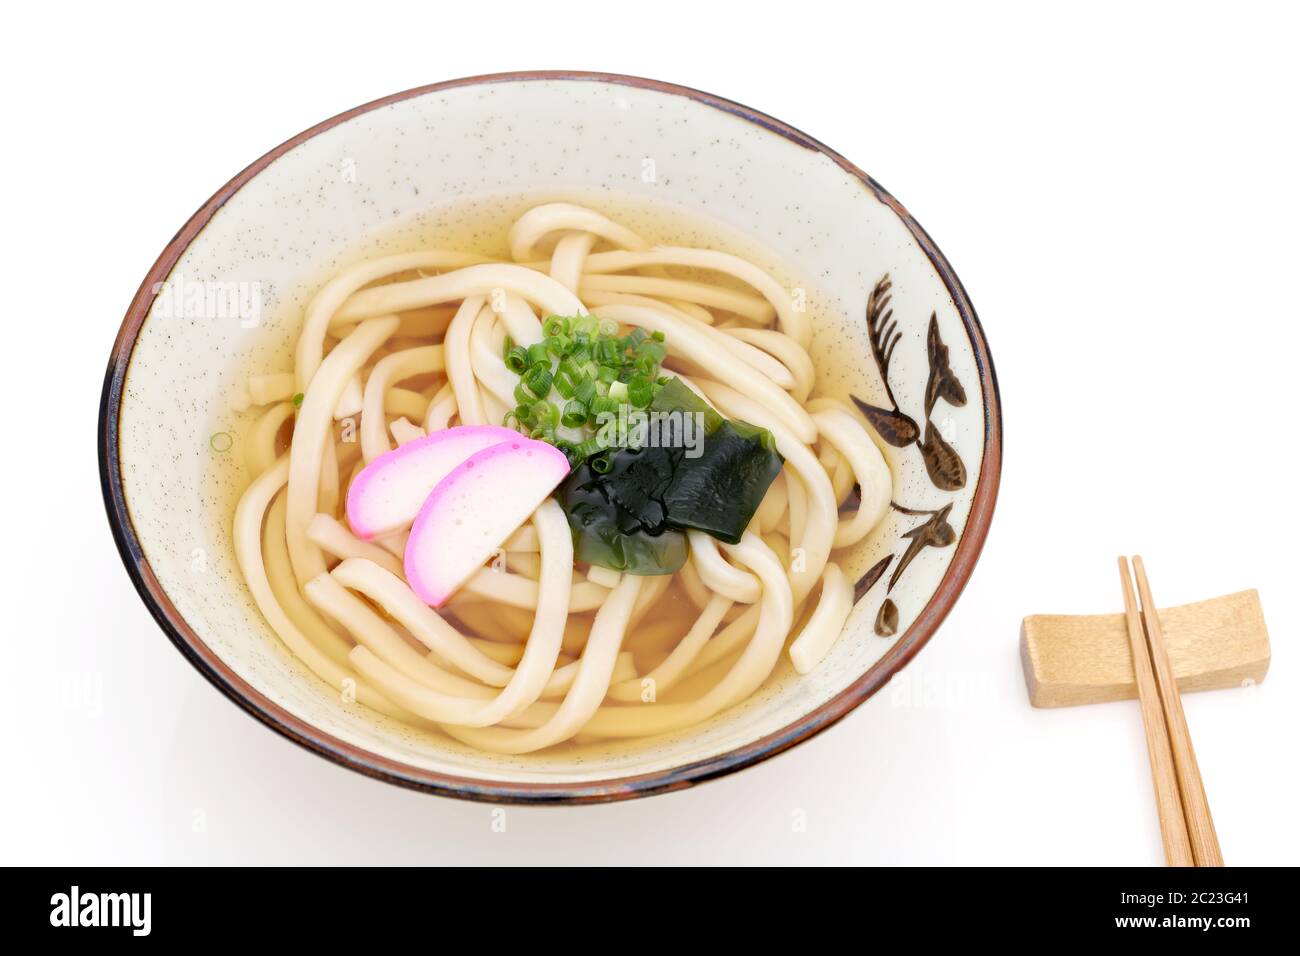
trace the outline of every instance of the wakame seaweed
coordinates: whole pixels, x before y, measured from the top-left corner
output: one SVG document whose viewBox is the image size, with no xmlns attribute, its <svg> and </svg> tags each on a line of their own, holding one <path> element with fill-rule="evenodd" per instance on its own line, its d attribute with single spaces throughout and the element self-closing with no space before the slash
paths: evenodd
<svg viewBox="0 0 1300 956">
<path fill-rule="evenodd" d="M 662 439 L 670 435 L 674 440 L 642 442 L 638 447 L 614 447 L 580 463 L 560 487 L 558 496 L 575 534 L 575 556 L 582 561 L 635 574 L 670 574 L 683 564 L 687 552 L 683 529 L 698 529 L 729 543 L 737 543 L 783 464 L 770 432 L 747 423 L 723 418 L 674 377 L 660 387 L 649 409 L 649 435 Z"/>
<path fill-rule="evenodd" d="M 738 543 L 770 485 L 782 468 L 783 463 L 770 432 L 740 421 L 724 420 L 714 432 L 706 436 L 700 459 L 681 459 L 663 498 L 668 524 L 678 527 L 698 529 L 729 543 Z"/>
<path fill-rule="evenodd" d="M 639 516 L 621 505 L 610 496 L 605 477 L 592 469 L 590 462 L 584 462 L 576 467 L 557 490 L 557 499 L 565 511 L 574 536 L 576 560 L 624 572 L 641 575 L 672 574 L 684 564 L 687 554 L 687 544 L 684 532 L 660 524 L 652 529 L 644 524 Z"/>
</svg>

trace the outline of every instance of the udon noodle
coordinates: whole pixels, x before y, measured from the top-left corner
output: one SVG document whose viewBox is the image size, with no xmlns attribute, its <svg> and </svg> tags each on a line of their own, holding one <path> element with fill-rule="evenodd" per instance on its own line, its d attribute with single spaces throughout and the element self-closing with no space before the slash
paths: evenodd
<svg viewBox="0 0 1300 956">
<path fill-rule="evenodd" d="M 488 751 L 520 755 L 571 740 L 639 737 L 686 729 L 745 700 L 770 676 L 784 649 L 800 674 L 817 667 L 841 632 L 853 604 L 853 588 L 835 554 L 863 540 L 889 508 L 891 473 L 854 408 L 818 393 L 809 319 L 779 282 L 750 261 L 718 250 L 655 245 L 594 209 L 551 202 L 528 210 L 508 230 L 509 261 L 436 249 L 386 256 L 351 266 L 325 284 L 306 308 L 290 371 L 256 375 L 247 385 L 258 414 L 247 435 L 246 461 L 254 478 L 237 505 L 233 536 L 237 560 L 258 609 L 289 650 L 347 700 Z M 661 375 L 678 378 L 719 414 L 768 430 L 784 463 L 736 544 L 691 529 L 686 562 L 672 574 L 642 575 L 576 562 L 573 532 L 560 503 L 549 496 L 442 608 L 431 607 L 411 588 L 403 567 L 408 526 L 368 541 L 346 522 L 345 498 L 361 469 L 395 448 L 455 426 L 500 425 L 509 420 L 519 379 L 502 358 L 511 346 L 541 343 L 548 316 L 590 316 L 624 330 L 640 328 L 666 346 Z"/>
</svg>

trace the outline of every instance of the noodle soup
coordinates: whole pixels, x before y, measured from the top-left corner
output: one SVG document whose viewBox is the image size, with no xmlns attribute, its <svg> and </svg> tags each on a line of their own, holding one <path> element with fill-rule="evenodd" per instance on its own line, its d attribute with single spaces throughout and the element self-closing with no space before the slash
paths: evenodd
<svg viewBox="0 0 1300 956">
<path fill-rule="evenodd" d="M 683 732 L 741 703 L 779 675 L 811 680 L 852 611 L 860 547 L 889 511 L 894 480 L 867 424 L 845 394 L 854 374 L 833 337 L 811 338 L 826 302 L 749 239 L 661 205 L 602 197 L 534 194 L 437 207 L 368 245 L 365 255 L 320 280 L 306 308 L 280 317 L 274 332 L 286 337 L 282 361 L 249 368 L 237 404 L 247 407 L 240 438 L 246 472 L 230 523 L 238 566 L 261 614 L 288 650 L 339 694 L 339 707 L 364 710 L 490 753 L 518 755 Z"/>
</svg>

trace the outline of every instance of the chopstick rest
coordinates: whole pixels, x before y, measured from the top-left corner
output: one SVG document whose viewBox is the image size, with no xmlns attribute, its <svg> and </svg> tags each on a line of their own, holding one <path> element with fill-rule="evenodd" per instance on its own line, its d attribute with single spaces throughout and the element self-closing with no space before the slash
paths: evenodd
<svg viewBox="0 0 1300 956">
<path fill-rule="evenodd" d="M 1137 698 L 1133 661 L 1124 614 L 1098 615 L 1032 615 L 1022 621 L 1020 651 L 1031 704 L 1036 707 L 1059 707 Z M 1158 611 L 1158 619 L 1172 670 L 1181 693 L 1235 687 L 1263 680 L 1269 667 L 1271 652 L 1258 592 L 1250 590 Z"/>
</svg>

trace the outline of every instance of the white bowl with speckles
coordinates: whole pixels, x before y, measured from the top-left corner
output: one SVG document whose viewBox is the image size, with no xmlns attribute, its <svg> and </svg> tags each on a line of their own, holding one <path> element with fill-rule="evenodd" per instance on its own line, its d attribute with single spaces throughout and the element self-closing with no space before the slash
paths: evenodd
<svg viewBox="0 0 1300 956">
<path fill-rule="evenodd" d="M 992 361 L 975 313 L 945 258 L 901 206 L 858 168 L 805 134 L 737 103 L 660 82 L 605 74 L 523 73 L 456 80 L 399 94 L 343 114 L 297 136 L 244 170 L 203 206 L 165 249 L 130 306 L 108 367 L 101 413 L 100 459 L 109 520 L 132 580 L 167 636 L 214 685 L 268 726 L 341 765 L 401 785 L 469 799 L 575 803 L 617 799 L 681 788 L 769 757 L 827 727 L 881 687 L 935 632 L 971 573 L 991 520 L 1000 470 L 1001 422 Z M 646 220 L 706 223 L 708 234 L 659 237 L 736 244 L 791 282 L 808 288 L 820 388 L 870 404 L 894 478 L 896 508 L 843 564 L 864 586 L 843 634 L 821 666 L 802 678 L 783 665 L 753 697 L 695 728 L 667 736 L 515 757 L 490 755 L 347 706 L 288 653 L 258 614 L 235 566 L 228 533 L 236 495 L 245 482 L 232 397 L 248 371 L 280 367 L 307 297 L 337 266 L 441 230 L 463 229 L 468 209 L 479 222 L 507 217 L 545 198 L 572 198 Z M 225 321 L 178 319 L 155 289 L 190 283 L 233 289 L 258 307 Z M 866 314 L 872 292 L 886 275 L 899 339 L 886 379 L 872 352 Z"/>
</svg>

